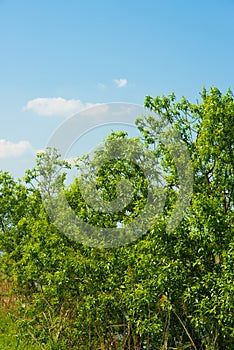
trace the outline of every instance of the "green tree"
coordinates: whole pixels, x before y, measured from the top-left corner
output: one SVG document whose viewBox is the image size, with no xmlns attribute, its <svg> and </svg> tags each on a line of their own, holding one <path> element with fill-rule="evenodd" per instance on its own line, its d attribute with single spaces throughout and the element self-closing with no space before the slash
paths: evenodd
<svg viewBox="0 0 234 350">
<path fill-rule="evenodd" d="M 231 90 L 224 94 L 214 87 L 210 91 L 202 90 L 198 103 L 191 103 L 183 97 L 179 102 L 174 95 L 153 97 L 146 96 L 145 105 L 149 110 L 149 115 L 137 118 L 136 123 L 142 135 L 141 139 L 129 138 L 125 132 L 112 133 L 95 153 L 91 163 L 88 155 L 77 161 L 77 170 L 85 169 L 83 180 L 86 186 L 82 188 L 80 177 L 69 186 L 65 185 L 66 169 L 70 166 L 60 159 L 55 150 L 39 155 L 35 169 L 28 171 L 24 180 L 16 183 L 8 173 L 1 173 L 0 180 L 1 201 L 0 212 L 1 223 L 0 250 L 4 252 L 1 258 L 1 270 L 5 277 L 11 278 L 19 300 L 19 313 L 15 314 L 22 336 L 32 338 L 41 349 L 151 349 L 155 350 L 178 349 L 231 350 L 234 339 L 234 286 L 233 195 L 234 189 L 233 172 L 234 99 Z M 118 228 L 129 223 L 142 213 L 150 194 L 164 209 L 159 210 L 143 236 L 139 234 L 134 242 L 131 231 L 126 231 L 128 244 L 117 247 L 102 248 L 99 228 Z M 87 239 L 81 227 L 72 232 L 74 226 L 70 225 L 67 236 L 57 228 L 67 225 L 65 199 L 79 219 L 96 227 L 97 246 L 88 246 L 79 241 L 79 237 Z M 193 196 L 182 219 L 180 209 L 189 201 L 182 187 L 187 185 L 186 178 L 182 183 L 178 164 L 188 171 L 186 154 L 177 150 L 176 135 L 183 141 L 179 145 L 186 146 L 192 163 L 194 175 Z M 154 165 L 158 168 L 157 181 L 163 180 L 162 186 L 150 187 L 151 178 L 147 171 Z M 171 143 L 166 140 L 168 133 L 161 137 L 164 126 L 168 124 L 177 131 Z M 116 145 L 113 152 L 113 142 L 126 142 L 127 146 L 119 158 Z M 133 155 L 147 165 L 143 172 L 140 163 L 131 161 Z M 98 200 L 89 196 L 94 184 Z M 106 212 L 109 203 L 119 210 Z M 162 119 L 155 120 L 150 112 L 157 112 Z M 127 180 L 120 191 L 117 184 L 123 179 Z M 155 203 L 151 200 L 149 210 L 155 209 Z M 49 198 L 50 206 L 45 209 L 45 201 Z M 128 192 L 130 188 L 132 195 L 129 202 Z M 126 237 L 120 237 L 122 243 Z"/>
</svg>

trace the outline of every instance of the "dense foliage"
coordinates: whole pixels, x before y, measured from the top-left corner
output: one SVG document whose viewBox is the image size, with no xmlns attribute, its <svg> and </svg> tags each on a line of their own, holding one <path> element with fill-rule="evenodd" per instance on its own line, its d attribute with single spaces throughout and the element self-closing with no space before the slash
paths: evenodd
<svg viewBox="0 0 234 350">
<path fill-rule="evenodd" d="M 55 173 L 55 165 L 68 167 L 67 162 L 61 162 L 58 155 L 52 150 L 38 156 L 35 169 L 28 171 L 24 179 L 16 182 L 8 173 L 0 172 L 0 223 L 1 227 L 0 248 L 4 253 L 1 257 L 1 272 L 13 285 L 13 290 L 18 300 L 18 310 L 14 315 L 22 337 L 32 338 L 41 349 L 164 349 L 233 349 L 234 337 L 234 257 L 233 216 L 234 180 L 233 172 L 234 162 L 233 136 L 234 132 L 234 98 L 231 90 L 223 95 L 216 87 L 209 90 L 202 89 L 200 101 L 194 104 L 183 98 L 178 102 L 174 94 L 154 98 L 147 96 L 144 104 L 150 111 L 155 112 L 175 127 L 189 152 L 193 167 L 194 177 L 193 196 L 182 221 L 174 230 L 166 230 L 167 223 L 175 205 L 180 187 L 177 170 L 170 152 L 157 138 L 157 126 L 150 116 L 137 119 L 136 123 L 143 137 L 137 141 L 142 149 L 153 151 L 165 173 L 167 197 L 163 211 L 148 231 L 136 241 L 116 248 L 89 247 L 70 239 L 58 230 L 51 221 L 43 205 L 39 189 L 41 184 L 40 171 L 42 164 L 46 163 L 47 185 Z M 98 173 L 97 186 L 104 199 L 110 201 L 116 198 L 116 184 L 124 176 L 133 181 L 133 202 L 114 215 L 101 215 L 88 207 L 80 191 L 78 179 L 69 186 L 65 186 L 65 175 L 60 178 L 69 204 L 77 215 L 84 220 L 98 226 L 113 227 L 134 217 L 142 210 L 147 194 L 147 183 L 139 167 L 120 159 L 117 164 L 110 161 Z M 114 133 L 107 138 L 103 148 L 108 150 L 108 142 L 114 138 L 128 139 L 126 132 Z"/>
</svg>

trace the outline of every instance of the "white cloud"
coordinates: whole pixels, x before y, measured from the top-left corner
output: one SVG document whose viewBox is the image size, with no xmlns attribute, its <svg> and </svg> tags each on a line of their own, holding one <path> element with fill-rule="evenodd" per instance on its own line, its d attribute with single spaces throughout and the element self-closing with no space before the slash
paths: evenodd
<svg viewBox="0 0 234 350">
<path fill-rule="evenodd" d="M 114 79 L 114 81 L 115 85 L 119 88 L 122 88 L 127 85 L 127 79 Z"/>
<path fill-rule="evenodd" d="M 30 154 L 34 153 L 34 150 L 30 143 L 27 141 L 19 141 L 18 143 L 14 143 L 10 141 L 4 139 L 0 139 L 0 159 L 2 159 L 12 157 L 20 157 L 25 154 L 32 153 Z"/>
<path fill-rule="evenodd" d="M 95 104 L 89 103 L 84 103 L 80 100 L 70 99 L 69 100 L 59 97 L 55 97 L 57 98 L 38 98 L 31 100 L 27 102 L 26 106 L 23 107 L 23 110 L 30 110 L 34 112 L 39 115 L 48 116 L 60 116 L 67 117 L 79 112 L 94 105 Z"/>
<path fill-rule="evenodd" d="M 101 90 L 105 90 L 106 89 L 106 85 L 102 83 L 98 83 L 98 88 Z"/>
</svg>

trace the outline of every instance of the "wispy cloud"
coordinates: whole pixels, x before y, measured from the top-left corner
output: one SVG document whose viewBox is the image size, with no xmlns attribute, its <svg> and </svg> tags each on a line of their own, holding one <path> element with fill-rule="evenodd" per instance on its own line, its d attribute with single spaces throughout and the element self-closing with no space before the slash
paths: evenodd
<svg viewBox="0 0 234 350">
<path fill-rule="evenodd" d="M 98 87 L 100 90 L 104 90 L 108 87 L 106 85 L 102 83 L 98 83 Z"/>
<path fill-rule="evenodd" d="M 114 79 L 115 86 L 116 85 L 118 88 L 122 88 L 126 86 L 127 84 L 127 79 Z"/>
<path fill-rule="evenodd" d="M 2 139 L 0 139 L 0 159 L 3 159 L 13 157 L 20 157 L 23 155 L 31 153 L 29 154 L 31 154 L 35 152 L 31 144 L 27 141 L 19 141 L 18 143 L 14 143 L 8 140 Z"/>
<path fill-rule="evenodd" d="M 23 110 L 30 110 L 39 115 L 46 116 L 61 116 L 66 117 L 70 116 L 75 113 L 77 113 L 87 108 L 94 106 L 94 104 L 90 103 L 84 103 L 80 100 L 70 99 L 65 99 L 61 97 L 56 97 L 54 98 L 38 98 L 28 101 L 26 105 L 23 108 Z"/>
</svg>

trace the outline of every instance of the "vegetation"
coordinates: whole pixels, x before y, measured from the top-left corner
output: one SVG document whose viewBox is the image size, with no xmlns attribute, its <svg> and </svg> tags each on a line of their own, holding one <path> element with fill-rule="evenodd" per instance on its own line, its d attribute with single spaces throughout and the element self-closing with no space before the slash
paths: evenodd
<svg viewBox="0 0 234 350">
<path fill-rule="evenodd" d="M 119 349 L 128 350 L 151 349 L 232 350 L 234 341 L 234 240 L 233 236 L 234 160 L 233 136 L 234 132 L 234 97 L 230 90 L 224 95 L 214 86 L 209 91 L 202 89 L 201 100 L 194 104 L 183 98 L 178 102 L 173 94 L 168 96 L 146 97 L 145 106 L 152 112 L 158 113 L 164 122 L 170 123 L 178 132 L 189 153 L 194 173 L 193 195 L 184 217 L 173 230 L 168 230 L 167 226 L 180 194 L 180 180 L 177 168 L 171 152 L 157 136 L 160 125 L 150 116 L 136 119 L 136 124 L 141 132 L 141 139 L 132 139 L 124 132 L 111 134 L 94 156 L 94 161 L 89 169 L 87 157 L 83 157 L 77 164 L 78 169 L 81 161 L 87 166 L 87 179 L 98 166 L 98 159 L 103 152 L 111 152 L 110 140 L 127 140 L 137 142 L 141 151 L 153 153 L 160 162 L 160 167 L 164 171 L 166 195 L 164 208 L 146 233 L 135 241 L 118 247 L 92 247 L 79 243 L 79 231 L 74 233 L 74 239 L 63 234 L 51 220 L 42 201 L 40 187 L 58 194 L 62 186 L 69 204 L 78 217 L 85 222 L 97 227 L 115 228 L 121 223 L 128 223 L 142 211 L 146 202 L 148 182 L 140 168 L 122 158 L 116 163 L 109 161 L 97 173 L 97 190 L 107 202 L 117 199 L 116 183 L 124 177 L 132 182 L 132 201 L 115 213 L 101 213 L 91 208 L 85 201 L 77 179 L 69 186 L 65 186 L 65 174 L 57 176 L 56 168 L 61 166 L 68 167 L 67 163 L 60 160 L 58 154 L 52 150 L 38 156 L 35 169 L 28 171 L 24 179 L 16 182 L 7 172 L 0 173 L 0 223 L 1 227 L 0 250 L 4 252 L 0 259 L 2 278 L 12 284 L 11 293 L 17 296 L 14 307 L 7 310 L 14 318 L 14 328 L 10 317 L 2 312 L 1 318 L 9 321 L 0 324 L 0 346 L 6 349 L 20 349 L 15 340 L 8 346 L 7 333 L 16 332 L 22 341 L 33 341 L 31 348 L 48 349 Z M 57 207 L 61 222 L 66 222 L 65 213 Z M 162 195 L 159 187 L 154 196 Z M 43 168 L 44 181 L 40 176 Z"/>
<path fill-rule="evenodd" d="M 14 309 L 16 302 L 16 296 L 9 293 L 10 287 L 8 283 L 1 277 L 0 294 L 1 307 L 0 312 L 0 343 L 1 349 L 8 350 L 16 349 L 23 350 L 29 350 L 33 349 L 37 350 L 41 349 L 33 344 L 35 343 L 31 341 L 26 341 L 20 337 L 19 331 L 17 325 L 15 324 Z"/>
</svg>

